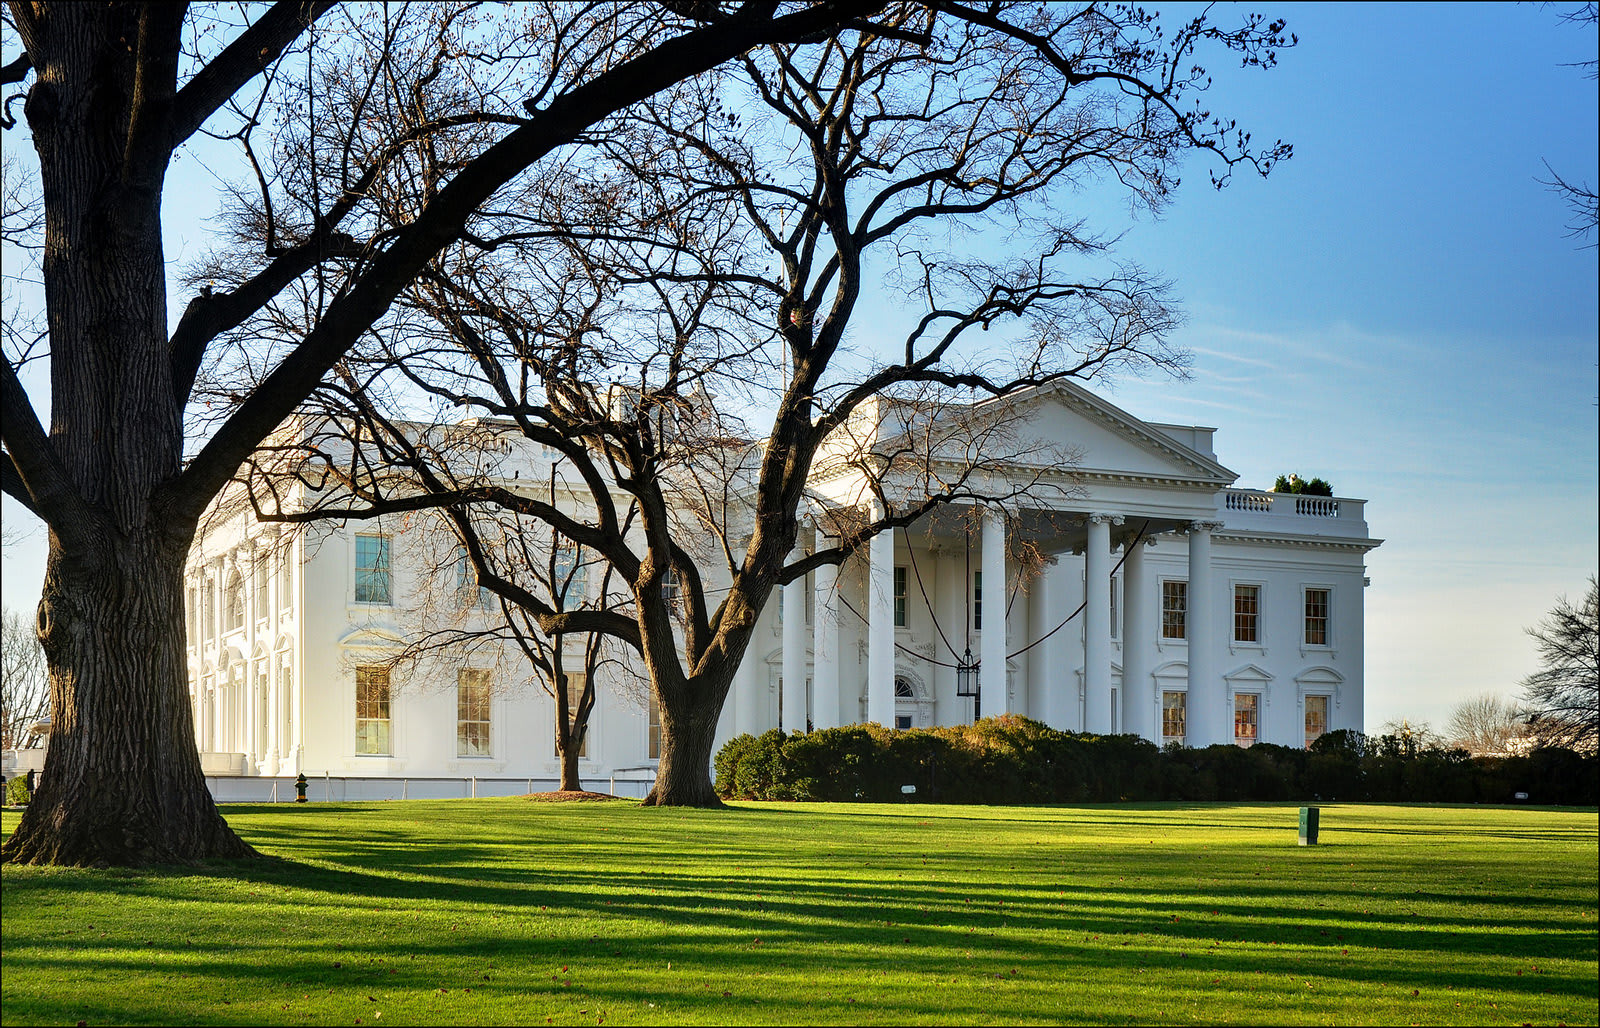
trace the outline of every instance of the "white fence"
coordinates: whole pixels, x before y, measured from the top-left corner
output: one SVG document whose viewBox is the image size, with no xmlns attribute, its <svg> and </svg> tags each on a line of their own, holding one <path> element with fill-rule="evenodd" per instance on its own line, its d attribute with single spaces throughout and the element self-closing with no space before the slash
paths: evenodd
<svg viewBox="0 0 1600 1028">
<path fill-rule="evenodd" d="M 387 800 L 476 798 L 523 795 L 558 790 L 560 782 L 555 778 L 405 778 L 308 775 L 307 800 L 311 802 L 346 802 Z M 260 777 L 208 776 L 206 781 L 214 800 L 219 803 L 291 803 L 296 801 L 295 779 L 291 777 Z M 627 798 L 642 799 L 654 784 L 653 774 L 646 778 L 617 776 L 583 781 L 584 789 Z"/>
</svg>

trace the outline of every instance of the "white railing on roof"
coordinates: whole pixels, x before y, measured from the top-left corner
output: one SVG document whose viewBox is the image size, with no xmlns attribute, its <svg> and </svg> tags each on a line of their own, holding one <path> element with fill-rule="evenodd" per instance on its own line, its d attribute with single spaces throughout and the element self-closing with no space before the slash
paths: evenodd
<svg viewBox="0 0 1600 1028">
<path fill-rule="evenodd" d="M 1262 514 L 1290 514 L 1298 516 L 1324 518 L 1336 518 L 1340 516 L 1340 500 L 1335 498 L 1300 494 L 1278 493 L 1255 490 L 1241 490 L 1229 489 L 1224 492 L 1224 506 L 1226 510 Z"/>
</svg>

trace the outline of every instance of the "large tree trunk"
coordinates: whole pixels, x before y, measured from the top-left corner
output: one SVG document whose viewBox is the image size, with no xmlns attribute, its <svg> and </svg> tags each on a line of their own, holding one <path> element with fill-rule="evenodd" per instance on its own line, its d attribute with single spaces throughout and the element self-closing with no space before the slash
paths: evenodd
<svg viewBox="0 0 1600 1028">
<path fill-rule="evenodd" d="M 579 771 L 579 758 L 581 747 L 578 736 L 576 730 L 558 734 L 558 741 L 560 764 L 560 791 L 582 791 L 583 787 Z"/>
<path fill-rule="evenodd" d="M 255 854 L 226 824 L 208 794 L 196 749 L 183 648 L 182 554 L 144 538 L 119 540 L 112 565 L 99 567 L 71 561 L 53 547 L 38 617 L 51 672 L 53 723 L 45 767 L 18 829 L 2 848 L 6 862 L 88 865 L 184 862 L 206 857 L 247 857 Z"/>
<path fill-rule="evenodd" d="M 51 673 L 53 728 L 40 789 L 0 856 L 5 861 L 82 865 L 169 862 L 253 855 L 219 816 L 201 775 L 187 690 L 182 575 L 194 519 L 170 514 L 162 491 L 182 469 L 183 427 L 168 344 L 161 197 L 170 149 L 168 101 L 177 63 L 180 11 L 129 4 L 78 4 L 47 7 L 29 46 L 38 73 L 25 107 L 37 153 L 47 221 L 42 265 L 50 342 L 51 418 L 48 446 L 31 436 L 28 425 L 6 425 L 7 447 L 32 476 L 30 487 L 52 534 L 38 625 Z"/>
<path fill-rule="evenodd" d="M 642 803 L 646 806 L 678 806 L 717 808 L 724 806 L 715 791 L 711 774 L 716 729 L 727 694 L 727 683 L 718 689 L 701 680 L 691 679 L 674 695 L 658 689 L 658 701 L 660 706 L 662 750 L 655 785 Z"/>
</svg>

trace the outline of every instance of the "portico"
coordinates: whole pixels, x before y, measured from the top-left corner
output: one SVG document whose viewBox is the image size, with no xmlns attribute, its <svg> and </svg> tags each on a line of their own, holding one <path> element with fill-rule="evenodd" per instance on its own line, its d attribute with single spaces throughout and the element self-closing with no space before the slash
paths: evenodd
<svg viewBox="0 0 1600 1028">
<path fill-rule="evenodd" d="M 1143 424 L 1076 386 L 1061 385 L 1032 396 L 1020 422 L 1046 445 L 1076 450 L 1077 466 L 1068 470 L 1024 465 L 992 471 L 985 485 L 1006 502 L 947 503 L 902 530 L 879 534 L 858 557 L 785 587 L 784 609 L 797 611 L 808 588 L 812 593 L 813 619 L 808 633 L 786 617 L 782 627 L 784 710 L 806 709 L 798 683 L 811 680 L 813 729 L 864 721 L 891 727 L 955 724 L 1011 711 L 1075 732 L 1136 734 L 1160 742 L 1178 733 L 1189 746 L 1238 741 L 1231 665 L 1233 546 L 1220 569 L 1216 543 L 1240 508 L 1262 507 L 1261 494 L 1228 489 L 1235 477 L 1210 452 L 1210 429 Z M 822 484 L 820 504 L 848 505 L 864 493 L 863 484 L 842 479 Z M 977 667 L 978 696 L 959 696 L 956 672 L 970 654 Z M 1328 528 L 1325 518 L 1277 527 L 1320 532 Z M 1291 607 L 1273 620 L 1293 617 L 1294 589 L 1274 589 Z M 804 724 L 785 717 L 784 730 L 803 729 Z M 882 516 L 881 499 L 862 513 Z"/>
</svg>

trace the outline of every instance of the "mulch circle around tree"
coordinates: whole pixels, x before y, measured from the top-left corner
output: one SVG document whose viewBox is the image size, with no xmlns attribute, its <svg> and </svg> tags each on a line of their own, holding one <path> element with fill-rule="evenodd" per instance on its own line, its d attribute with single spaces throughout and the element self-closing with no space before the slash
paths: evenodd
<svg viewBox="0 0 1600 1028">
<path fill-rule="evenodd" d="M 531 801 L 542 802 L 559 802 L 608 801 L 622 799 L 611 794 L 575 790 L 571 791 L 551 791 L 526 794 L 523 798 Z"/>
</svg>

